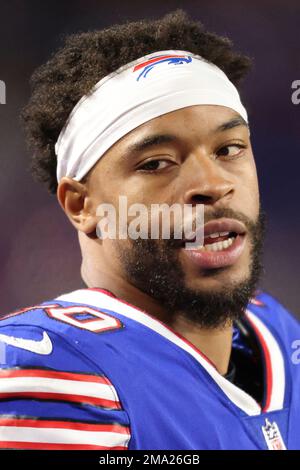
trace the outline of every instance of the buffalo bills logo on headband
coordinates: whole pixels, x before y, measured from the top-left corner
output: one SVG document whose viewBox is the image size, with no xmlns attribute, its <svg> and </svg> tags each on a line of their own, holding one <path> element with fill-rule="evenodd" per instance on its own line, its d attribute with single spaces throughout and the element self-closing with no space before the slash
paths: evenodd
<svg viewBox="0 0 300 470">
<path fill-rule="evenodd" d="M 162 56 L 157 56 L 152 58 L 145 62 L 139 64 L 134 67 L 133 72 L 138 71 L 136 70 L 142 69 L 142 71 L 136 79 L 137 81 L 142 77 L 146 78 L 147 74 L 158 64 L 160 64 L 166 62 L 169 64 L 176 64 L 174 65 L 188 63 L 192 62 L 192 57 L 183 55 L 160 55 Z"/>
</svg>

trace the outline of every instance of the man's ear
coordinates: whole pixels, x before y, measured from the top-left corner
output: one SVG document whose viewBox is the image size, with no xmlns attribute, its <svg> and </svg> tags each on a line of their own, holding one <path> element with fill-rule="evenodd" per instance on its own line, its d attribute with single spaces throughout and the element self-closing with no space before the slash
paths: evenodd
<svg viewBox="0 0 300 470">
<path fill-rule="evenodd" d="M 89 197 L 86 185 L 68 177 L 63 177 L 58 185 L 57 192 L 57 197 L 60 205 L 75 228 L 79 231 L 89 234 L 95 231 L 97 223 L 96 216 L 93 210 L 91 199 Z"/>
</svg>

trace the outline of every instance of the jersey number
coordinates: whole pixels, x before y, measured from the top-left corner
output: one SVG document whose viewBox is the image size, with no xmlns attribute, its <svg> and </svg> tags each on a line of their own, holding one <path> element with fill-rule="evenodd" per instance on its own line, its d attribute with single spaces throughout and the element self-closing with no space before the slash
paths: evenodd
<svg viewBox="0 0 300 470">
<path fill-rule="evenodd" d="M 99 311 L 90 307 L 79 306 L 63 307 L 56 306 L 56 307 L 44 308 L 49 317 L 50 317 L 63 322 L 79 328 L 97 333 L 117 329 L 123 328 L 123 325 L 121 321 L 105 312 Z"/>
</svg>

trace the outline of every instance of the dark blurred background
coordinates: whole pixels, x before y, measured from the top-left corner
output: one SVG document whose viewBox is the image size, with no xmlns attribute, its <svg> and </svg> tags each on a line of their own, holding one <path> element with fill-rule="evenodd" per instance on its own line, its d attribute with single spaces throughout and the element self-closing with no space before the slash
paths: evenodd
<svg viewBox="0 0 300 470">
<path fill-rule="evenodd" d="M 143 18 L 156 18 L 177 8 L 183 8 L 196 19 L 201 20 L 209 30 L 231 38 L 237 49 L 255 59 L 255 67 L 244 84 L 242 96 L 249 113 L 252 135 L 252 141 L 260 179 L 262 203 L 268 215 L 268 233 L 265 246 L 265 275 L 261 285 L 300 317 L 299 277 L 300 273 L 298 238 L 300 238 L 299 201 L 300 141 L 300 105 L 294 105 L 291 100 L 293 80 L 300 80 L 300 0 L 254 0 L 250 1 L 220 0 L 152 1 L 146 2 L 114 0 L 28 1 L 2 0 L 0 4 L 0 77 L 7 85 L 7 104 L 0 106 L 0 146 L 1 160 L 0 183 L 1 192 L 0 275 L 1 288 L 0 312 L 4 313 L 22 306 L 29 306 L 80 286 L 80 255 L 76 234 L 60 209 L 54 196 L 50 196 L 42 186 L 33 182 L 28 170 L 28 158 L 19 122 L 19 113 L 29 97 L 29 78 L 36 67 L 46 61 L 51 53 L 61 45 L 64 36 L 70 33 L 106 27 L 114 23 Z"/>
</svg>

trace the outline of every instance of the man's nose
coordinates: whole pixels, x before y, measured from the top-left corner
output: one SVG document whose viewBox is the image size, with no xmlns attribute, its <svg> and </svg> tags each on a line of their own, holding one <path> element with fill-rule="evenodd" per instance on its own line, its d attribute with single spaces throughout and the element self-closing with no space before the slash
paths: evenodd
<svg viewBox="0 0 300 470">
<path fill-rule="evenodd" d="M 232 198 L 234 193 L 234 182 L 231 176 L 221 165 L 216 159 L 207 155 L 198 155 L 193 157 L 186 170 L 187 171 L 186 178 L 187 183 L 185 187 L 184 200 L 184 204 L 197 204 L 214 205 L 222 201 L 222 204 Z"/>
</svg>

